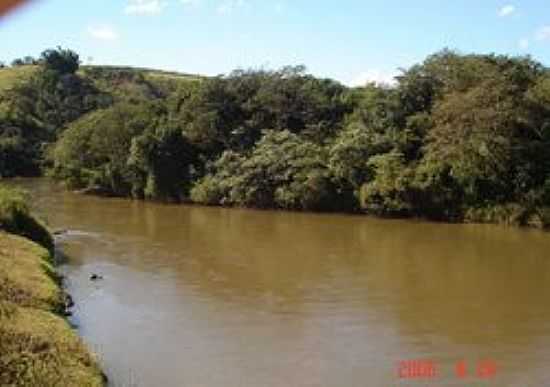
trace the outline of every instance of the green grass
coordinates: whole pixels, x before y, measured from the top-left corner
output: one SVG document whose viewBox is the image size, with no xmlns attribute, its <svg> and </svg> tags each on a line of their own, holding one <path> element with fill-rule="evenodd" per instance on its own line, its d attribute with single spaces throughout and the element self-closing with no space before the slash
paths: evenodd
<svg viewBox="0 0 550 387">
<path fill-rule="evenodd" d="M 38 243 L 51 251 L 53 250 L 53 240 L 50 234 L 46 228 L 41 222 L 31 215 L 28 207 L 26 195 L 23 191 L 6 187 L 0 185 L 0 230 L 23 236 Z"/>
<path fill-rule="evenodd" d="M 194 80 L 199 79 L 204 77 L 199 75 L 172 71 L 157 70 L 155 69 L 137 67 L 127 66 L 116 66 L 104 65 L 100 66 L 88 65 L 84 65 L 80 67 L 82 71 L 86 71 L 88 69 L 99 69 L 107 71 L 128 71 L 132 72 L 141 73 L 146 76 L 159 76 L 171 78 L 177 78 L 181 79 Z"/>
<path fill-rule="evenodd" d="M 54 271 L 49 260 L 50 253 L 40 246 L 21 237 L 5 233 L 0 233 L 0 300 L 24 307 L 36 308 L 53 311 L 60 311 L 62 307 L 62 294 L 56 281 Z"/>
<path fill-rule="evenodd" d="M 98 66 L 82 65 L 78 73 L 84 77 L 87 70 L 94 69 L 98 69 L 107 72 L 120 72 L 124 71 L 143 75 L 147 79 L 153 82 L 157 81 L 168 81 L 178 83 L 183 82 L 196 81 L 205 77 L 199 75 L 152 69 L 126 66 Z M 0 95 L 13 87 L 19 82 L 23 82 L 28 79 L 38 70 L 38 66 L 34 65 L 25 65 L 16 67 L 8 67 L 0 69 Z"/>
<path fill-rule="evenodd" d="M 193 82 L 199 81 L 205 77 L 199 75 L 128 66 L 100 66 L 82 65 L 78 71 L 79 75 L 90 80 L 99 90 L 113 95 L 115 99 L 119 100 L 131 97 L 150 96 L 150 91 L 147 85 L 139 81 L 137 76 L 142 76 L 140 77 L 161 90 L 170 92 L 175 90 L 178 86 Z M 39 67 L 35 65 L 26 65 L 15 67 L 7 67 L 0 70 L 0 112 L 8 110 L 9 103 L 8 99 L 2 102 L 2 95 L 19 83 L 27 80 L 37 71 Z M 128 79 L 127 74 L 136 77 L 135 79 Z M 124 75 L 117 79 L 117 73 Z"/>
<path fill-rule="evenodd" d="M 10 108 L 11 104 L 9 99 L 3 98 L 6 93 L 20 82 L 24 82 L 30 78 L 37 70 L 39 66 L 29 65 L 13 67 L 0 68 L 0 116 L 4 115 Z"/>
<path fill-rule="evenodd" d="M 0 94 L 8 90 L 14 86 L 19 82 L 24 81 L 31 77 L 37 70 L 39 66 L 28 65 L 24 65 L 26 66 L 10 67 L 0 69 Z"/>
<path fill-rule="evenodd" d="M 80 339 L 65 320 L 57 314 L 62 307 L 62 293 L 55 278 L 48 251 L 34 243 L 22 237 L 0 232 L 0 386 L 102 386 L 104 381 L 94 356 L 90 354 Z"/>
<path fill-rule="evenodd" d="M 54 270 L 52 259 L 53 240 L 48 230 L 30 214 L 25 194 L 21 191 L 0 186 L 0 386 L 102 386 L 104 381 L 96 360 L 88 351 L 80 339 L 60 313 L 64 311 L 64 295 L 60 287 L 60 281 Z M 31 238 L 42 245 L 35 243 L 26 238 Z"/>
<path fill-rule="evenodd" d="M 91 66 L 87 65 L 80 67 L 78 74 L 83 77 L 91 81 L 97 89 L 114 97 L 115 101 L 122 101 L 140 99 L 150 99 L 158 97 L 159 94 L 164 95 L 168 95 L 177 90 L 180 86 L 184 86 L 191 82 L 195 82 L 203 77 L 183 73 L 171 72 L 137 67 L 119 66 Z"/>
</svg>

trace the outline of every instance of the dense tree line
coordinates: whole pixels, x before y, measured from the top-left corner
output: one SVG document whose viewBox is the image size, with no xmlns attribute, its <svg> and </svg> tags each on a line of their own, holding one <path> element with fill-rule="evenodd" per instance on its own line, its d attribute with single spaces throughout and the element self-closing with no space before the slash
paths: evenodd
<svg viewBox="0 0 550 387">
<path fill-rule="evenodd" d="M 370 84 L 359 88 L 347 88 L 332 80 L 316 78 L 306 73 L 304 67 L 288 67 L 275 71 L 258 70 L 236 71 L 226 76 L 190 80 L 162 87 L 136 73 L 90 69 L 77 76 L 74 69 L 42 56 L 42 73 L 19 90 L 17 99 L 34 134 L 42 127 L 55 134 L 45 160 L 52 175 L 67 182 L 72 188 L 90 189 L 108 194 L 160 200 L 191 201 L 203 204 L 303 210 L 364 212 L 390 216 L 416 216 L 459 221 L 505 222 L 543 227 L 550 223 L 550 70 L 531 58 L 490 55 L 463 55 L 445 49 L 397 76 L 396 86 Z M 29 158 L 25 153 L 12 152 L 8 158 L 0 163 Z M 63 74 L 71 74 L 79 80 L 63 83 Z M 103 93 L 105 83 L 117 84 L 110 92 Z M 49 71 L 55 71 L 55 80 L 47 81 Z M 62 89 L 63 98 L 49 91 Z M 64 50 L 53 50 L 59 55 L 69 57 Z M 17 132 L 2 129 L 2 135 Z"/>
<path fill-rule="evenodd" d="M 90 80 L 75 73 L 79 67 L 79 57 L 75 52 L 59 48 L 44 51 L 39 60 L 27 61 L 21 65 L 38 65 L 38 70 L 31 75 L 29 79 L 19 82 L 0 95 L 0 177 L 28 175 L 36 175 L 40 173 L 44 157 L 44 151 L 47 145 L 54 142 L 65 126 L 86 113 L 111 104 L 113 99 L 108 95 L 99 91 Z"/>
</svg>

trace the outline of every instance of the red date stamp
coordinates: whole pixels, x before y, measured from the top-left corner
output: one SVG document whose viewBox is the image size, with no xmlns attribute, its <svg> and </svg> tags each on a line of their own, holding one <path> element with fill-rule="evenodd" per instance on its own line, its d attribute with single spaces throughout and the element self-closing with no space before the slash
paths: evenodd
<svg viewBox="0 0 550 387">
<path fill-rule="evenodd" d="M 431 360 L 422 360 L 412 360 L 400 361 L 398 367 L 398 374 L 399 378 L 406 379 L 420 379 L 427 378 L 429 379 L 437 377 L 437 366 L 435 362 Z"/>
<path fill-rule="evenodd" d="M 440 377 L 440 368 L 436 361 L 426 359 L 409 360 L 399 361 L 397 368 L 397 374 L 400 379 L 434 379 Z M 479 379 L 493 379 L 497 374 L 497 366 L 496 362 L 490 359 L 480 360 L 473 364 L 469 364 L 466 360 L 457 361 L 454 366 L 454 377 L 461 379 L 475 377 Z"/>
</svg>

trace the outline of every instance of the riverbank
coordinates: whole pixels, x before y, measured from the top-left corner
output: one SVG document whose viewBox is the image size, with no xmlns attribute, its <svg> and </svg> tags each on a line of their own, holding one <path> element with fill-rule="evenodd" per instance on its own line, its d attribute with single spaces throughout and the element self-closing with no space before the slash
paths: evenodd
<svg viewBox="0 0 550 387">
<path fill-rule="evenodd" d="M 26 386 L 30 385 L 53 386 L 61 385 L 74 386 L 104 386 L 104 380 L 96 360 L 62 315 L 65 309 L 64 293 L 61 288 L 60 280 L 53 267 L 53 244 L 51 235 L 35 218 L 30 215 L 21 192 L 0 188 L 0 385 Z M 40 242 L 40 245 L 30 239 Z M 17 233 L 26 237 L 13 234 Z"/>
</svg>

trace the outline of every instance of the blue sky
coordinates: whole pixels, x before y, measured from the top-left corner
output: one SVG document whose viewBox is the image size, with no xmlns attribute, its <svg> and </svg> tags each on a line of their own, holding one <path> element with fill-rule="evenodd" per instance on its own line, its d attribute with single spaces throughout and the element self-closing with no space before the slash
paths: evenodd
<svg viewBox="0 0 550 387">
<path fill-rule="evenodd" d="M 348 84 L 356 84 L 369 80 L 388 80 L 400 68 L 409 66 L 422 60 L 428 55 L 444 47 L 453 48 L 465 53 L 474 52 L 486 53 L 491 52 L 519 55 L 529 55 L 550 66 L 550 3 L 546 0 L 503 1 L 489 0 L 442 1 L 438 0 L 342 0 L 336 1 L 292 0 L 34 0 L 28 5 L 0 20 L 0 60 L 9 61 L 16 57 L 39 54 L 43 49 L 59 45 L 77 50 L 85 63 L 131 65 L 212 75 L 226 73 L 236 68 L 262 67 L 277 68 L 284 65 L 303 64 L 315 75 L 334 78 Z"/>
</svg>

